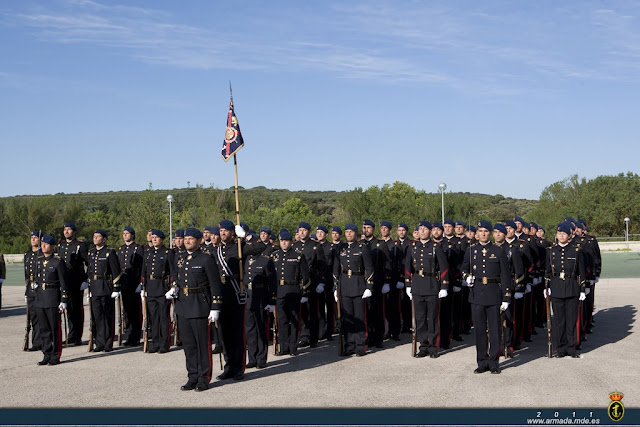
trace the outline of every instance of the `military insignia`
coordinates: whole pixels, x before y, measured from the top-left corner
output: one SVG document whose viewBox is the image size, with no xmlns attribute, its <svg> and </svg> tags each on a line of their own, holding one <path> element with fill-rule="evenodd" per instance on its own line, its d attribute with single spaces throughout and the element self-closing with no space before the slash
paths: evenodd
<svg viewBox="0 0 640 427">
<path fill-rule="evenodd" d="M 484 248 L 482 250 L 482 255 L 485 256 L 486 256 L 487 252 L 487 250 L 488 249 Z"/>
<path fill-rule="evenodd" d="M 184 258 L 180 258 L 177 263 L 177 265 L 180 269 L 184 264 Z"/>
<path fill-rule="evenodd" d="M 623 418 L 625 410 L 624 406 L 621 401 L 625 394 L 618 392 L 614 392 L 609 394 L 609 398 L 612 400 L 608 407 L 607 412 L 609 416 L 612 421 L 617 422 Z"/>
<path fill-rule="evenodd" d="M 254 258 L 251 258 L 248 260 L 248 264 L 251 265 L 255 262 L 255 259 Z"/>
<path fill-rule="evenodd" d="M 233 127 L 230 126 L 226 128 L 225 135 L 225 144 L 229 144 L 235 142 L 238 136 L 238 134 L 237 130 Z M 235 124 L 237 125 L 237 120 L 235 116 L 232 116 L 232 123 L 234 119 L 236 122 Z"/>
<path fill-rule="evenodd" d="M 193 259 L 192 258 L 192 255 L 188 255 L 186 259 L 189 260 Z"/>
</svg>

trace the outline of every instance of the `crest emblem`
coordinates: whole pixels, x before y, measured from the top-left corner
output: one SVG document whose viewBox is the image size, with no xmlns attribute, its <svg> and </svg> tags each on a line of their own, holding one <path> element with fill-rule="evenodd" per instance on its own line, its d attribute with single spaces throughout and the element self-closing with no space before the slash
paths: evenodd
<svg viewBox="0 0 640 427">
<path fill-rule="evenodd" d="M 237 130 L 233 127 L 230 126 L 226 128 L 225 135 L 225 143 L 227 144 L 235 142 L 237 138 L 238 134 Z M 237 120 L 234 115 L 233 119 L 231 120 L 235 119 L 236 121 L 236 126 L 237 124 Z"/>
<path fill-rule="evenodd" d="M 612 400 L 608 407 L 607 412 L 609 416 L 612 421 L 617 422 L 621 420 L 624 416 L 625 410 L 624 406 L 621 401 L 625 394 L 618 392 L 614 392 L 609 394 L 609 398 Z"/>
</svg>

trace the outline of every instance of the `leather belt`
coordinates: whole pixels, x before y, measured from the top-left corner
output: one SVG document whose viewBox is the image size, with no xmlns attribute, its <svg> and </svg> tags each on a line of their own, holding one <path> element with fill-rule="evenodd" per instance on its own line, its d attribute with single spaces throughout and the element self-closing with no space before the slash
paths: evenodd
<svg viewBox="0 0 640 427">
<path fill-rule="evenodd" d="M 345 272 L 342 273 L 345 274 L 349 277 L 356 276 L 362 276 L 365 274 L 362 272 L 356 272 L 349 269 Z"/>
<path fill-rule="evenodd" d="M 60 284 L 51 284 L 43 283 L 42 286 L 42 290 L 46 290 L 48 288 L 60 288 Z"/>
<path fill-rule="evenodd" d="M 416 274 L 421 277 L 436 277 L 436 273 L 428 272 L 423 271 L 425 270 L 419 270 L 414 274 Z"/>
<path fill-rule="evenodd" d="M 571 279 L 576 278 L 572 275 L 564 272 L 559 272 L 561 273 L 555 273 L 554 272 L 553 277 L 558 277 L 563 280 L 567 279 Z"/>
<path fill-rule="evenodd" d="M 149 276 L 149 280 L 163 280 L 164 278 L 164 276 L 160 276 L 160 277 L 153 275 L 155 274 L 150 274 Z"/>
<path fill-rule="evenodd" d="M 280 280 L 279 283 L 279 285 L 296 285 L 299 284 L 295 281 L 292 281 Z"/>
<path fill-rule="evenodd" d="M 104 275 L 93 275 L 93 280 L 104 279 L 107 277 Z"/>
<path fill-rule="evenodd" d="M 502 280 L 498 277 L 476 277 L 475 281 L 480 282 L 484 285 L 486 285 L 490 283 L 500 283 L 501 281 Z"/>
<path fill-rule="evenodd" d="M 188 287 L 181 288 L 185 296 L 188 296 L 190 292 L 191 293 L 199 293 L 203 292 L 203 288 L 201 287 L 195 287 L 195 288 L 186 286 Z"/>
<path fill-rule="evenodd" d="M 255 289 L 260 289 L 264 288 L 264 284 L 262 283 L 258 283 L 248 282 L 246 286 L 248 287 L 246 288 L 251 290 Z"/>
</svg>

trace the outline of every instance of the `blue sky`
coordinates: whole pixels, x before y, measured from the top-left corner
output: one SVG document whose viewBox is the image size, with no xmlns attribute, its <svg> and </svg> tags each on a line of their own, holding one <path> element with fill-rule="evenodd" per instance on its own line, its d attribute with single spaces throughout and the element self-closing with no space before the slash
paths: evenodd
<svg viewBox="0 0 640 427">
<path fill-rule="evenodd" d="M 450 191 L 477 192 L 536 199 L 545 186 L 576 173 L 588 177 L 638 170 L 640 122 L 637 117 L 640 97 L 640 2 L 550 1 L 523 2 L 493 1 L 412 2 L 378 1 L 270 1 L 236 2 L 206 1 L 104 1 L 60 0 L 40 1 L 0 1 L 0 138 L 2 181 L 0 196 L 144 189 L 152 181 L 154 188 L 177 188 L 198 185 L 233 186 L 233 166 L 220 158 L 229 98 L 228 81 L 232 80 L 236 111 L 246 144 L 238 155 L 240 185 L 313 190 L 341 190 L 402 181 L 434 193 L 442 180 Z"/>
</svg>

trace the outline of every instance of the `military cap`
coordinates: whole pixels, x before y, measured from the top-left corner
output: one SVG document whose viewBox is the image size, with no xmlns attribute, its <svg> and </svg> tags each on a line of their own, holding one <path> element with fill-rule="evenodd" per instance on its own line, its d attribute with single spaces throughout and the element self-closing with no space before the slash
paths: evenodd
<svg viewBox="0 0 640 427">
<path fill-rule="evenodd" d="M 467 225 L 464 221 L 460 220 L 456 220 L 455 223 L 456 226 L 461 226 L 466 227 Z"/>
<path fill-rule="evenodd" d="M 497 230 L 505 234 L 507 233 L 505 225 L 501 223 L 495 223 L 493 229 L 496 230 Z"/>
<path fill-rule="evenodd" d="M 353 223 L 347 223 L 345 226 L 345 231 L 348 230 L 354 231 L 354 232 L 358 233 L 358 227 Z"/>
<path fill-rule="evenodd" d="M 571 230 L 570 223 L 568 222 L 565 222 L 558 224 L 557 229 L 558 232 L 563 232 L 567 234 L 571 234 Z"/>
<path fill-rule="evenodd" d="M 276 238 L 276 235 L 273 233 L 271 233 L 270 238 L 270 240 L 274 240 L 275 242 Z"/>
<path fill-rule="evenodd" d="M 326 226 L 322 225 L 318 225 L 316 230 L 322 231 L 326 233 L 328 233 L 328 228 Z"/>
<path fill-rule="evenodd" d="M 375 228 L 375 224 L 372 220 L 368 219 L 365 219 L 363 222 L 363 226 L 370 226 Z"/>
<path fill-rule="evenodd" d="M 217 226 L 213 226 L 211 230 L 211 234 L 220 236 L 220 228 L 222 227 Z"/>
<path fill-rule="evenodd" d="M 539 228 L 538 224 L 534 222 L 530 222 L 529 224 L 529 228 L 533 228 L 537 229 Z"/>
<path fill-rule="evenodd" d="M 222 220 L 219 224 L 220 229 L 221 229 L 230 230 L 228 231 L 234 230 L 234 225 L 232 221 L 228 220 Z"/>
<path fill-rule="evenodd" d="M 75 231 L 77 230 L 76 226 L 72 223 L 71 222 L 67 222 L 64 224 L 64 228 L 70 228 Z"/>
<path fill-rule="evenodd" d="M 397 228 L 403 228 L 408 231 L 409 229 L 408 225 L 406 223 L 400 222 L 399 224 L 398 222 Z"/>
<path fill-rule="evenodd" d="M 42 242 L 45 243 L 53 245 L 57 244 L 56 243 L 56 239 L 52 236 L 47 234 L 42 236 Z"/>
<path fill-rule="evenodd" d="M 581 221 L 577 220 L 575 224 L 576 228 L 584 229 L 584 225 Z"/>
<path fill-rule="evenodd" d="M 205 226 L 204 229 L 205 231 L 209 231 L 211 234 L 213 227 L 214 226 Z"/>
<path fill-rule="evenodd" d="M 541 225 L 540 225 L 538 229 L 546 232 L 545 228 Z"/>
<path fill-rule="evenodd" d="M 177 229 L 175 232 L 175 237 L 182 238 L 184 238 L 185 234 L 185 230 L 183 229 Z"/>
<path fill-rule="evenodd" d="M 444 223 L 444 224 L 448 224 L 454 226 L 456 225 L 454 220 L 449 218 L 445 218 Z"/>
<path fill-rule="evenodd" d="M 193 237 L 197 239 L 203 238 L 202 237 L 203 235 L 201 231 L 196 228 L 190 227 L 191 228 L 187 228 L 184 232 L 184 236 L 187 237 Z"/>
<path fill-rule="evenodd" d="M 516 222 L 522 222 L 520 223 L 525 224 L 525 222 L 523 218 L 519 216 L 515 216 L 513 221 Z"/>
<path fill-rule="evenodd" d="M 381 227 L 386 227 L 390 229 L 393 227 L 391 222 L 389 221 L 381 221 L 380 224 Z"/>
<path fill-rule="evenodd" d="M 443 226 L 442 223 L 438 222 L 433 222 L 432 224 L 432 228 L 438 228 L 442 230 L 443 230 Z"/>
<path fill-rule="evenodd" d="M 484 228 L 488 230 L 492 230 L 493 228 L 491 222 L 490 222 L 486 220 L 480 220 L 477 227 L 478 229 L 480 228 Z"/>
<path fill-rule="evenodd" d="M 575 223 L 576 221 L 573 217 L 569 217 L 569 216 L 565 218 L 565 222 L 570 222 Z"/>
<path fill-rule="evenodd" d="M 431 223 L 428 221 L 424 220 L 419 222 L 418 227 L 423 226 L 431 230 L 433 227 Z"/>
<path fill-rule="evenodd" d="M 133 228 L 129 226 L 125 226 L 123 230 L 123 231 L 127 231 L 131 234 L 134 235 L 136 234 L 134 229 Z"/>
<path fill-rule="evenodd" d="M 510 227 L 516 229 L 517 227 L 515 223 L 515 221 L 511 220 L 506 220 L 504 223 L 506 227 Z"/>
<path fill-rule="evenodd" d="M 256 236 L 256 232 L 254 230 L 250 229 L 247 231 L 247 235 L 248 234 L 255 236 Z"/>
<path fill-rule="evenodd" d="M 107 233 L 104 231 L 99 229 L 94 231 L 96 232 L 94 233 L 102 235 L 106 240 L 108 237 Z"/>
<path fill-rule="evenodd" d="M 165 239 L 166 236 L 165 235 L 161 230 L 157 229 L 151 229 L 152 235 L 154 235 L 162 239 Z"/>
<path fill-rule="evenodd" d="M 419 229 L 419 225 L 417 225 L 414 227 L 414 231 L 418 231 Z"/>
<path fill-rule="evenodd" d="M 263 226 L 262 228 L 261 226 L 260 232 L 264 232 L 268 234 L 272 234 L 272 230 L 268 227 L 267 226 Z"/>
<path fill-rule="evenodd" d="M 468 230 L 474 232 L 474 234 L 477 230 L 477 228 L 475 226 L 471 225 L 469 225 L 468 228 Z"/>
<path fill-rule="evenodd" d="M 340 227 L 338 226 L 333 226 L 332 229 L 333 232 L 336 232 L 340 234 L 341 235 L 342 235 L 342 231 Z"/>
<path fill-rule="evenodd" d="M 576 228 L 575 224 L 572 222 L 564 222 L 569 225 L 570 229 L 573 230 Z"/>
<path fill-rule="evenodd" d="M 304 228 L 308 230 L 311 230 L 311 225 L 309 223 L 305 222 L 300 222 L 298 226 L 298 228 Z"/>
<path fill-rule="evenodd" d="M 317 235 L 314 233 L 313 232 L 310 236 L 311 239 L 313 240 L 317 240 Z"/>
<path fill-rule="evenodd" d="M 249 232 L 250 231 L 250 227 L 244 222 L 240 222 L 240 226 L 242 227 L 245 232 Z"/>
<path fill-rule="evenodd" d="M 40 237 L 42 236 L 42 234 L 41 230 L 33 230 L 31 234 L 31 236 L 35 236 Z"/>
<path fill-rule="evenodd" d="M 292 234 L 287 230 L 285 229 L 281 229 L 279 233 L 279 239 L 282 240 L 292 240 L 293 238 Z"/>
<path fill-rule="evenodd" d="M 577 221 L 581 223 L 586 227 L 587 225 L 586 221 L 584 219 L 580 219 L 580 217 Z"/>
</svg>

